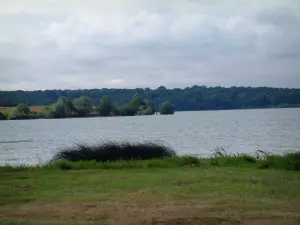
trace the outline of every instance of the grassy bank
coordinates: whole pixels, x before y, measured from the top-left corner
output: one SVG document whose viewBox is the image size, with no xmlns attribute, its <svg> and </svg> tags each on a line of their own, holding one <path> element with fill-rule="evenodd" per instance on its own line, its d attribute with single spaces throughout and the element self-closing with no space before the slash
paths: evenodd
<svg viewBox="0 0 300 225">
<path fill-rule="evenodd" d="M 81 161 L 73 162 L 59 160 L 43 166 L 17 167 L 4 166 L 0 167 L 0 224 L 134 224 L 262 224 L 300 224 L 300 172 L 296 171 L 299 160 L 298 154 L 289 154 L 282 156 L 263 156 L 257 157 L 245 155 L 239 155 L 231 156 L 217 154 L 209 159 L 201 159 L 189 156 L 176 156 L 159 159 L 137 160 L 124 160 L 112 162 Z"/>
<path fill-rule="evenodd" d="M 254 156 L 245 154 L 222 156 L 216 155 L 210 158 L 201 158 L 193 156 L 171 156 L 155 158 L 154 159 L 152 154 L 152 159 L 136 160 L 99 161 L 94 160 L 84 161 L 86 160 L 68 161 L 57 158 L 61 153 L 55 156 L 49 163 L 43 165 L 25 166 L 27 165 L 14 166 L 8 165 L 0 166 L 0 172 L 11 172 L 26 171 L 30 172 L 34 171 L 57 170 L 75 170 L 98 169 L 102 170 L 113 169 L 139 169 L 162 168 L 175 168 L 192 167 L 190 168 L 198 167 L 207 169 L 213 167 L 220 168 L 225 167 L 250 168 L 264 170 L 276 169 L 292 171 L 300 171 L 300 155 L 298 151 L 297 153 L 290 153 L 282 155 L 276 155 Z M 174 154 L 172 151 L 170 154 Z"/>
</svg>

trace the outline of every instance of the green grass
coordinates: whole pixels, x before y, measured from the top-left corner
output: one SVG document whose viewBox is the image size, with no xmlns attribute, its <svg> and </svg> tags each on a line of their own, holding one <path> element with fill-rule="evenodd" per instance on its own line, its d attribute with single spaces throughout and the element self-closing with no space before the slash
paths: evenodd
<svg viewBox="0 0 300 225">
<path fill-rule="evenodd" d="M 298 157 L 297 153 L 280 156 L 268 156 L 258 159 L 249 155 L 223 156 L 219 155 L 210 159 L 201 159 L 189 156 L 175 157 L 168 157 L 163 159 L 119 161 L 113 162 L 80 161 L 76 162 L 61 161 L 41 166 L 34 166 L 30 167 L 22 166 L 17 167 L 5 166 L 0 167 L 0 224 L 18 224 L 22 225 L 43 224 L 300 224 L 300 173 L 295 170 Z"/>
<path fill-rule="evenodd" d="M 234 166 L 240 168 L 246 168 L 271 169 L 300 170 L 300 152 L 290 153 L 282 155 L 275 155 L 253 156 L 244 154 L 226 155 L 217 154 L 211 158 L 201 158 L 193 156 L 176 156 L 143 160 L 129 160 L 109 161 L 99 162 L 94 160 L 88 161 L 75 161 L 75 162 L 63 160 L 52 161 L 44 165 L 30 166 L 21 165 L 17 166 L 5 165 L 7 166 L 0 166 L 0 172 L 19 171 L 32 171 L 44 169 L 45 170 L 51 170 L 55 169 L 66 170 L 100 169 L 128 169 L 133 168 L 137 169 L 150 168 L 180 168 L 185 166 L 190 167 L 201 167 L 205 168 L 214 167 L 221 167 Z"/>
<path fill-rule="evenodd" d="M 128 217 L 122 219 L 126 221 L 132 219 L 134 224 L 144 224 L 138 221 L 148 221 L 147 213 L 134 215 L 135 210 L 144 210 L 157 219 L 169 220 L 169 213 L 188 219 L 197 217 L 197 208 L 208 212 L 217 218 L 224 214 L 232 219 L 240 216 L 234 215 L 238 211 L 250 221 L 256 213 L 273 215 L 268 218 L 271 222 L 274 218 L 280 220 L 288 216 L 294 221 L 299 220 L 300 211 L 299 207 L 300 201 L 300 174 L 296 172 L 283 170 L 261 170 L 254 168 L 239 168 L 235 166 L 228 166 L 224 167 L 214 167 L 204 168 L 200 167 L 190 168 L 183 167 L 179 168 L 140 168 L 104 170 L 95 169 L 83 170 L 71 170 L 63 171 L 55 169 L 39 169 L 28 171 L 0 172 L 0 218 L 8 224 L 19 224 L 15 221 L 22 220 L 24 224 L 72 224 L 73 220 L 80 224 L 87 224 L 91 222 L 95 224 L 118 224 L 116 221 L 124 211 Z M 158 216 L 165 211 L 166 215 Z"/>
</svg>

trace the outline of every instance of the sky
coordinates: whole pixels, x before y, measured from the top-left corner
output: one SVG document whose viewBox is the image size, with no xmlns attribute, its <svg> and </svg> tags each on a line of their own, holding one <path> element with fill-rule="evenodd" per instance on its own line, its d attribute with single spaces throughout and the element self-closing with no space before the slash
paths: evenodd
<svg viewBox="0 0 300 225">
<path fill-rule="evenodd" d="M 0 90 L 84 89 L 97 88 L 156 88 L 160 86 L 171 88 L 197 85 L 216 86 L 263 86 L 300 88 L 300 0 L 145 0 L 11 0 L 0 0 Z"/>
</svg>

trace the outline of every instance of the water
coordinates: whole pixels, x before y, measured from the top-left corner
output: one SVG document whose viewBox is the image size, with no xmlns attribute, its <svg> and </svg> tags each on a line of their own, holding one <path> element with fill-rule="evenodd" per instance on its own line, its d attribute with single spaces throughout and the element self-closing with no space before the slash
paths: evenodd
<svg viewBox="0 0 300 225">
<path fill-rule="evenodd" d="M 178 112 L 174 115 L 168 116 L 144 116 L 130 117 L 96 118 L 39 120 L 7 121 L 0 121 L 0 164 L 36 164 L 43 163 L 50 159 L 60 148 L 72 146 L 79 142 L 93 143 L 103 140 L 121 140 L 138 141 L 147 140 L 162 141 L 170 145 L 180 154 L 196 154 L 205 157 L 210 156 L 214 148 L 222 146 L 229 152 L 252 153 L 259 149 L 277 153 L 300 150 L 300 109 L 262 109 L 258 110 L 207 111 L 195 112 Z"/>
</svg>

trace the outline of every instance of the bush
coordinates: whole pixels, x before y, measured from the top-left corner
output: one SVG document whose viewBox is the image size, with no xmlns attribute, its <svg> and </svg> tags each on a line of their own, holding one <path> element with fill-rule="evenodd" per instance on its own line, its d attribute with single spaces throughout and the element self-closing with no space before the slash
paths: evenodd
<svg viewBox="0 0 300 225">
<path fill-rule="evenodd" d="M 162 103 L 160 107 L 160 114 L 163 115 L 167 115 L 174 114 L 174 106 L 168 101 L 163 103 Z"/>
<path fill-rule="evenodd" d="M 153 143 L 153 142 L 138 143 L 120 142 L 121 143 L 113 142 L 104 142 L 99 144 L 93 145 L 78 144 L 75 148 L 68 148 L 61 151 L 56 154 L 51 161 L 54 162 L 59 160 L 63 160 L 75 162 L 85 160 L 83 161 L 88 161 L 93 160 L 99 162 L 115 161 L 124 160 L 133 160 L 137 159 L 142 160 L 157 158 L 169 157 L 176 156 L 176 153 L 170 148 L 162 144 Z"/>
<path fill-rule="evenodd" d="M 300 152 L 297 152 L 293 153 L 288 153 L 284 155 L 280 156 L 281 155 L 270 155 L 266 156 L 265 160 L 262 160 L 259 165 L 259 168 L 264 169 L 270 168 L 279 169 L 294 170 L 299 171 L 300 169 Z"/>
<path fill-rule="evenodd" d="M 40 117 L 43 118 L 50 119 L 55 117 L 55 108 L 52 106 L 45 106 L 43 111 L 41 112 L 40 113 Z"/>
<path fill-rule="evenodd" d="M 7 118 L 7 117 L 4 113 L 0 112 L 0 120 L 6 120 Z"/>
<path fill-rule="evenodd" d="M 17 120 L 32 119 L 36 119 L 41 117 L 35 112 L 31 112 L 28 114 L 18 113 L 14 113 L 8 118 L 11 120 Z"/>
</svg>

